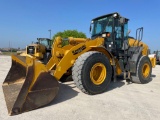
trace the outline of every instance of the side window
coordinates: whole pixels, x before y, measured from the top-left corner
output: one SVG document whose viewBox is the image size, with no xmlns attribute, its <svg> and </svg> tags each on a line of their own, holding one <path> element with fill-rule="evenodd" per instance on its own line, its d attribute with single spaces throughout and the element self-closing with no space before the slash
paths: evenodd
<svg viewBox="0 0 160 120">
<path fill-rule="evenodd" d="M 111 34 L 112 30 L 112 26 L 107 26 L 105 31 L 108 32 L 110 32 Z"/>
<path fill-rule="evenodd" d="M 122 31 L 121 26 L 119 26 L 117 27 L 116 25 L 115 29 L 116 35 L 116 39 L 118 39 L 122 38 L 121 31 Z"/>
<path fill-rule="evenodd" d="M 117 39 L 121 39 L 122 37 L 122 28 L 119 22 L 119 19 L 116 19 L 115 22 L 115 38 Z"/>
<path fill-rule="evenodd" d="M 106 20 L 106 26 L 105 24 L 106 28 L 105 26 L 105 32 L 109 32 L 112 33 L 112 31 L 113 27 L 112 29 L 113 23 L 113 19 L 111 17 L 110 20 L 109 18 L 107 22 Z"/>
<path fill-rule="evenodd" d="M 125 23 L 124 26 L 124 38 L 128 37 L 127 36 L 128 30 L 128 23 Z"/>
</svg>

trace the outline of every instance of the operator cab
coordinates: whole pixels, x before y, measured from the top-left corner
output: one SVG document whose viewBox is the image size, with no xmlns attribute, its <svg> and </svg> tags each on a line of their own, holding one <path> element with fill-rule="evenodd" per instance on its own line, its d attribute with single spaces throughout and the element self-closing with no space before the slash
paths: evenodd
<svg viewBox="0 0 160 120">
<path fill-rule="evenodd" d="M 93 19 L 91 22 L 90 30 L 91 34 L 91 39 L 94 39 L 98 37 L 103 37 L 105 39 L 105 43 L 104 44 L 105 48 L 111 52 L 115 55 L 117 52 L 118 51 L 126 49 L 124 46 L 125 41 L 128 42 L 128 21 L 130 20 L 121 16 L 120 15 L 120 14 L 116 12 L 116 13 L 109 14 L 98 17 Z"/>
<path fill-rule="evenodd" d="M 45 46 L 47 51 L 51 51 L 52 44 L 52 40 L 47 38 L 37 38 L 39 44 L 44 45 Z"/>
</svg>

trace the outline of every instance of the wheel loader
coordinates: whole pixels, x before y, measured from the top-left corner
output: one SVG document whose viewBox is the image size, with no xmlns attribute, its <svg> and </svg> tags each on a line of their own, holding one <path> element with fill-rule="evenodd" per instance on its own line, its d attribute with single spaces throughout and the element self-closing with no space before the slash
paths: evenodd
<svg viewBox="0 0 160 120">
<path fill-rule="evenodd" d="M 18 53 L 18 55 L 23 56 L 32 56 L 39 60 L 40 60 L 45 63 L 47 63 L 51 56 L 51 45 L 52 47 L 51 42 L 53 40 L 46 38 L 37 38 L 37 40 L 38 42 L 30 44 L 31 45 L 26 46 L 26 51 L 21 53 Z"/>
<path fill-rule="evenodd" d="M 14 115 L 18 114 L 38 108 L 44 106 L 52 101 L 56 96 L 58 92 L 59 88 L 59 80 L 65 75 L 72 75 L 72 78 L 76 86 L 83 92 L 90 95 L 100 94 L 106 91 L 111 81 L 112 80 L 116 81 L 116 76 L 122 74 L 124 75 L 124 79 L 130 82 L 138 83 L 143 84 L 147 83 L 151 81 L 152 64 L 148 56 L 148 46 L 141 41 L 143 34 L 143 28 L 137 29 L 136 39 L 128 36 L 128 23 L 129 19 L 122 17 L 119 13 L 115 12 L 110 14 L 105 15 L 92 19 L 90 27 L 91 37 L 86 39 L 82 38 L 75 38 L 71 37 L 67 38 L 63 38 L 59 37 L 55 38 L 54 44 L 52 46 L 52 56 L 46 65 L 41 63 L 31 56 L 27 57 L 12 55 L 12 65 L 9 72 L 4 81 L 3 86 L 3 90 L 8 111 L 9 115 Z M 62 41 L 68 41 L 69 45 L 62 46 Z"/>
<path fill-rule="evenodd" d="M 155 56 L 156 60 L 156 64 L 160 65 L 160 51 L 158 50 L 156 51 L 153 52 L 153 53 Z"/>
</svg>

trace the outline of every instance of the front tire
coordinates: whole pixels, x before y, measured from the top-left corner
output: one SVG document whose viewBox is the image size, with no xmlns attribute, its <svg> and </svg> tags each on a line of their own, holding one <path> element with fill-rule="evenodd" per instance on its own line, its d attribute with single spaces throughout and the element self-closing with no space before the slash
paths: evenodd
<svg viewBox="0 0 160 120">
<path fill-rule="evenodd" d="M 91 52 L 87 52 L 78 57 L 78 58 L 75 63 L 72 69 L 72 77 L 77 87 L 83 92 L 87 94 L 98 94 L 103 92 L 106 91 L 111 80 L 112 72 L 111 64 L 110 63 L 107 57 L 102 53 L 95 51 L 89 51 Z"/>
<path fill-rule="evenodd" d="M 44 56 L 43 60 L 44 64 L 47 64 L 51 57 L 53 56 L 50 55 L 52 54 L 48 52 L 44 54 Z"/>
</svg>

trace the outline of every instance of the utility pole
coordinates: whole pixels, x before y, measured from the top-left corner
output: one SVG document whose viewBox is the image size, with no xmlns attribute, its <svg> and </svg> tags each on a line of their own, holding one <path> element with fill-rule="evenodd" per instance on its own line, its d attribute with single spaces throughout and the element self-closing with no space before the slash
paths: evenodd
<svg viewBox="0 0 160 120">
<path fill-rule="evenodd" d="M 9 50 L 12 54 L 11 42 L 9 40 Z"/>
<path fill-rule="evenodd" d="M 10 49 L 10 40 L 9 42 L 9 51 Z"/>
<path fill-rule="evenodd" d="M 12 52 L 12 42 L 11 44 L 11 54 Z"/>
<path fill-rule="evenodd" d="M 51 30 L 52 29 L 48 30 L 50 33 L 50 40 L 51 38 Z"/>
</svg>

